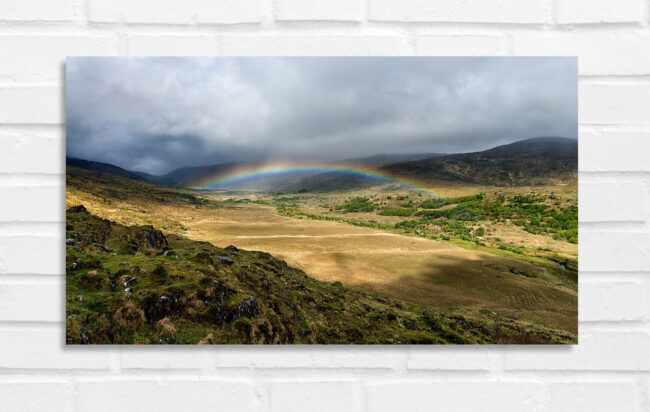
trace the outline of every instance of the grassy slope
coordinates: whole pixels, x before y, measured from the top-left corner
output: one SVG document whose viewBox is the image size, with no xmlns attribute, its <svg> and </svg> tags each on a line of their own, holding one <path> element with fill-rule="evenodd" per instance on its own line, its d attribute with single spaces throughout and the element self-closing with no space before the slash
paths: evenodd
<svg viewBox="0 0 650 412">
<path fill-rule="evenodd" d="M 447 316 L 410 303 L 346 289 L 337 284 L 319 282 L 266 253 L 218 248 L 208 243 L 192 241 L 176 235 L 164 235 L 150 226 L 123 226 L 73 208 L 67 211 L 66 229 L 67 233 L 67 338 L 68 343 L 463 343 L 566 343 L 575 340 L 570 334 L 542 329 L 505 319 L 477 320 Z M 235 261 L 231 265 L 214 256 L 225 256 Z"/>
<path fill-rule="evenodd" d="M 93 212 L 126 223 L 129 227 L 101 219 L 85 212 L 67 212 L 67 236 L 73 243 L 67 246 L 67 342 L 72 343 L 415 343 L 568 343 L 577 341 L 575 335 L 560 331 L 553 331 L 489 312 L 464 317 L 432 311 L 424 306 L 384 297 L 367 294 L 314 280 L 265 253 L 240 251 L 237 255 L 204 242 L 196 242 L 170 233 L 183 231 L 173 221 L 173 213 L 191 214 L 193 209 L 214 207 L 211 202 L 191 197 L 184 192 L 68 167 L 67 204 L 71 205 L 83 203 Z M 147 222 L 164 229 L 167 245 L 161 249 L 150 248 L 144 239 L 155 228 L 131 226 Z M 230 266 L 219 263 L 213 255 L 231 256 L 237 262 Z M 170 214 L 170 218 L 161 219 L 160 214 Z M 163 249 L 172 250 L 163 256 Z"/>
</svg>

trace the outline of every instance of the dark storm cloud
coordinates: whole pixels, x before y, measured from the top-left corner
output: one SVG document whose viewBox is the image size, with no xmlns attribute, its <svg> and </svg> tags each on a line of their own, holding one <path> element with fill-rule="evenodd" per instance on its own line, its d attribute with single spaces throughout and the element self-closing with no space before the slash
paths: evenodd
<svg viewBox="0 0 650 412">
<path fill-rule="evenodd" d="M 460 152 L 479 150 L 530 137 L 541 136 L 577 137 L 577 60 L 572 58 L 68 58 L 67 66 L 67 155 L 112 163 L 126 168 L 162 174 L 178 167 L 236 161 L 289 158 L 329 160 L 365 156 L 381 153 Z"/>
</svg>

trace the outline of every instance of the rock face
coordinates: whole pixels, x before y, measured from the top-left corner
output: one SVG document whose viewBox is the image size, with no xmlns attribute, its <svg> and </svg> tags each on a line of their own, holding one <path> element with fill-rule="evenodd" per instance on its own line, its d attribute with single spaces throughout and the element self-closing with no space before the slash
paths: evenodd
<svg viewBox="0 0 650 412">
<path fill-rule="evenodd" d="M 78 206 L 73 206 L 67 209 L 66 212 L 73 213 L 77 213 L 82 212 L 87 213 L 87 212 L 86 208 L 82 205 L 76 205 Z"/>
<path fill-rule="evenodd" d="M 259 309 L 258 304 L 256 300 L 253 296 L 249 296 L 249 298 L 244 300 L 238 305 L 234 314 L 233 315 L 233 320 L 239 319 L 243 317 L 251 318 L 259 314 Z"/>
<path fill-rule="evenodd" d="M 167 241 L 165 237 L 160 230 L 154 230 L 145 235 L 145 239 L 146 245 L 150 248 L 159 250 L 164 249 L 167 245 Z"/>
<path fill-rule="evenodd" d="M 226 250 L 233 255 L 236 256 L 240 253 L 239 252 L 238 248 L 233 245 L 230 245 L 225 248 L 225 250 Z"/>
</svg>

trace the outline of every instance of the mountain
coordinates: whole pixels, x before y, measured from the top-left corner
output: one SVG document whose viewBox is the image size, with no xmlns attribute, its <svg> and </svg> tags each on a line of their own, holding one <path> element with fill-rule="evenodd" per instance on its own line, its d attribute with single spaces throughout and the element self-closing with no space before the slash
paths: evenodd
<svg viewBox="0 0 650 412">
<path fill-rule="evenodd" d="M 149 180 L 139 173 L 126 170 L 117 166 L 107 163 L 91 161 L 70 157 L 66 157 L 66 165 L 80 168 L 95 171 L 101 173 L 107 173 L 135 180 Z"/>
<path fill-rule="evenodd" d="M 577 140 L 555 137 L 536 137 L 478 152 L 447 155 L 426 159 L 381 166 L 380 171 L 391 175 L 429 181 L 456 181 L 471 183 L 502 186 L 517 185 L 538 185 L 572 180 L 577 176 L 578 146 Z"/>
<path fill-rule="evenodd" d="M 364 166 L 389 175 L 427 181 L 452 181 L 503 186 L 514 185 L 537 185 L 570 180 L 577 176 L 577 140 L 556 137 L 538 137 L 500 146 L 481 152 L 453 154 L 430 153 L 426 154 L 380 154 L 368 157 L 335 162 L 340 165 L 352 164 Z M 228 189 L 291 192 L 305 190 L 309 192 L 339 191 L 366 188 L 376 184 L 374 180 L 328 172 L 319 173 L 307 172 L 298 174 L 264 177 L 228 186 Z M 180 168 L 160 176 L 126 170 L 110 164 L 66 157 L 67 165 L 173 187 L 184 187 L 191 186 L 204 179 L 241 168 L 255 168 L 256 163 L 225 163 L 205 166 Z"/>
<path fill-rule="evenodd" d="M 341 161 L 340 163 L 373 166 L 378 166 L 396 163 L 421 160 L 436 157 L 443 156 L 446 154 L 440 153 L 426 153 L 422 154 L 379 154 L 367 157 L 350 159 Z"/>
</svg>

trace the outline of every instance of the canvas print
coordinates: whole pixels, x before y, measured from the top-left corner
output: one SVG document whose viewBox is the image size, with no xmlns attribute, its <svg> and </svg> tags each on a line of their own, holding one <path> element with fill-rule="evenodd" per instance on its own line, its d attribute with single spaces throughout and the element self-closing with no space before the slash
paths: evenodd
<svg viewBox="0 0 650 412">
<path fill-rule="evenodd" d="M 66 63 L 66 344 L 577 344 L 578 330 L 577 58 L 565 57 L 164 57 L 70 57 Z"/>
</svg>

